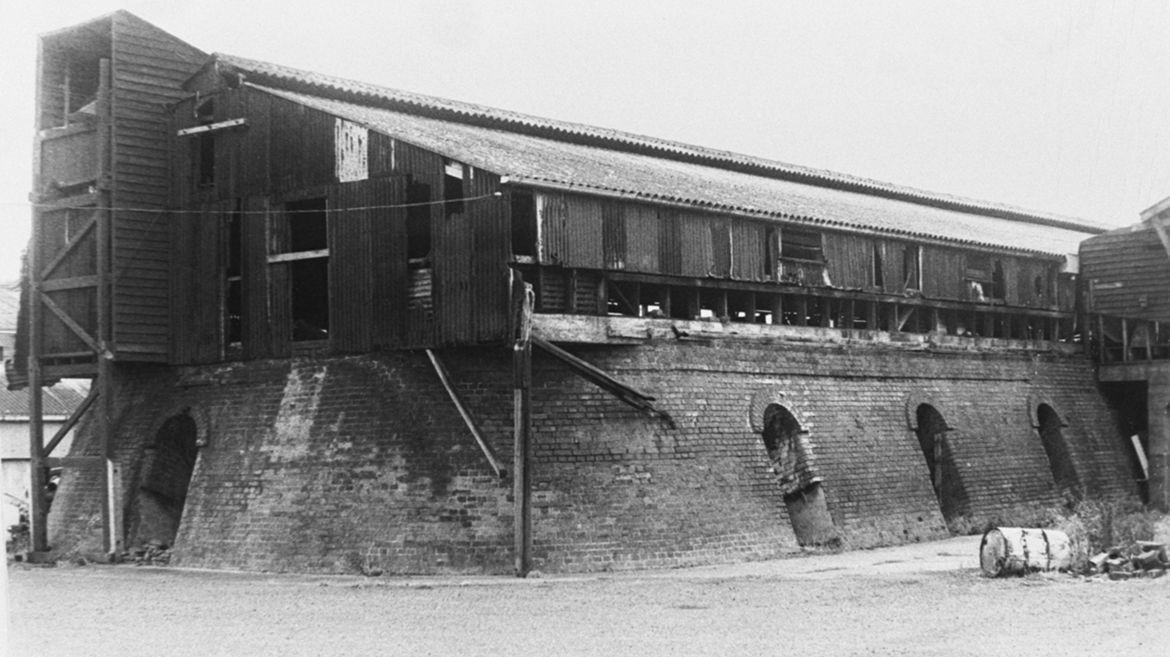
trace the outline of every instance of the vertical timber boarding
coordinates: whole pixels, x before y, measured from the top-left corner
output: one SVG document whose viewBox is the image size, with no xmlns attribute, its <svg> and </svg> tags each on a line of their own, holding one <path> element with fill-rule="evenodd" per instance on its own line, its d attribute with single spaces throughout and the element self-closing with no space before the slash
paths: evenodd
<svg viewBox="0 0 1170 657">
<path fill-rule="evenodd" d="M 43 439 L 43 384 L 63 376 L 94 377 L 100 455 L 51 460 L 72 467 L 96 467 L 107 498 L 102 510 L 102 539 L 109 556 L 120 553 L 122 533 L 118 499 L 121 492 L 112 434 L 114 358 L 165 362 L 169 349 L 169 240 L 160 213 L 169 202 L 167 121 L 163 105 L 181 96 L 180 82 L 195 72 L 205 54 L 123 11 L 44 37 L 39 44 L 37 102 L 37 137 L 34 158 L 33 191 L 40 204 L 33 211 L 33 233 L 29 255 L 28 352 L 33 523 L 32 554 L 48 550 L 44 466 L 49 462 Z M 87 111 L 96 125 L 71 124 L 73 114 Z"/>
</svg>

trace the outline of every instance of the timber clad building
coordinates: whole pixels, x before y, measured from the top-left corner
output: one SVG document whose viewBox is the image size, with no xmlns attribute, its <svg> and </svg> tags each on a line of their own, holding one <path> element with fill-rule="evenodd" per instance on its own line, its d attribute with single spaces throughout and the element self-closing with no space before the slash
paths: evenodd
<svg viewBox="0 0 1170 657">
<path fill-rule="evenodd" d="M 67 468 L 39 548 L 97 554 L 161 540 L 182 565 L 279 570 L 425 572 L 577 571 L 691 564 L 778 556 L 805 544 L 883 545 L 946 536 L 948 526 L 1018 519 L 1071 496 L 1138 498 L 1141 460 L 1117 411 L 1124 399 L 1097 386 L 1075 256 L 1082 241 L 1104 230 L 1082 222 L 678 143 L 408 93 L 226 55 L 207 55 L 127 13 L 121 12 L 42 37 L 33 243 L 28 258 L 22 367 L 35 397 L 43 384 L 68 375 L 96 378 L 71 454 L 60 458 L 36 431 L 42 461 Z"/>
</svg>

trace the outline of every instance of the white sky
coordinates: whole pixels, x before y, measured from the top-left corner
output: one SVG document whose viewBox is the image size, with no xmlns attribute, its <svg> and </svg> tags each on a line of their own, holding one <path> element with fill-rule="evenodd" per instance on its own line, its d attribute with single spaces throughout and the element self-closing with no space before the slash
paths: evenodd
<svg viewBox="0 0 1170 657">
<path fill-rule="evenodd" d="M 1115 225 L 1134 223 L 1140 211 L 1170 194 L 1170 4 L 1162 1 L 1017 0 L 1012 2 L 779 0 L 755 1 L 514 0 L 506 1 L 430 0 L 363 2 L 125 0 L 121 3 L 93 0 L 5 0 L 0 11 L 0 146 L 0 280 L 15 278 L 28 227 L 36 36 L 122 7 L 208 52 L 220 51 L 429 94 L 677 140 Z"/>
</svg>

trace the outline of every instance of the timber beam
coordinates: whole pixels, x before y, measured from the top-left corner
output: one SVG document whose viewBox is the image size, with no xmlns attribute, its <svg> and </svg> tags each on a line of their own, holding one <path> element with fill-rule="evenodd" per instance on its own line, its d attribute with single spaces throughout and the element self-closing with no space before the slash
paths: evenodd
<svg viewBox="0 0 1170 657">
<path fill-rule="evenodd" d="M 592 383 L 612 394 L 624 403 L 662 419 L 672 428 L 677 428 L 673 418 L 666 412 L 656 408 L 653 404 L 655 398 L 640 392 L 614 378 L 599 368 L 544 339 L 532 335 L 532 343 L 550 355 L 558 359 L 576 373 Z"/>
</svg>

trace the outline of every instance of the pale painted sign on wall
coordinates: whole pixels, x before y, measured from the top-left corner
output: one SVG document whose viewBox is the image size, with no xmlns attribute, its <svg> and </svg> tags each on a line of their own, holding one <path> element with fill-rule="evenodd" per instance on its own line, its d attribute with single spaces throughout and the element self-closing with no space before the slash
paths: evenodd
<svg viewBox="0 0 1170 657">
<path fill-rule="evenodd" d="M 367 128 L 338 118 L 335 123 L 335 151 L 336 173 L 339 182 L 349 182 L 363 180 L 369 178 L 368 157 L 368 144 L 369 134 Z"/>
</svg>

